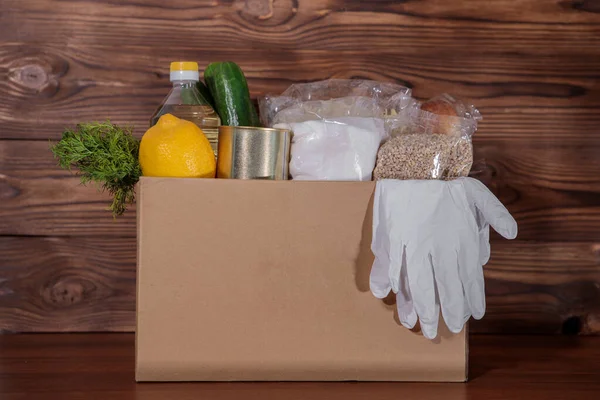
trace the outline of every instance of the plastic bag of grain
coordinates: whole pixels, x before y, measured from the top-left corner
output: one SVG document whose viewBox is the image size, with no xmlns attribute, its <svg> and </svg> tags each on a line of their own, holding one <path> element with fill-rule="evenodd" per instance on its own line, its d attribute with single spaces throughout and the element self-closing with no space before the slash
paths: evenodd
<svg viewBox="0 0 600 400">
<path fill-rule="evenodd" d="M 400 111 L 410 103 L 411 89 L 394 83 L 354 79 L 329 79 L 321 81 L 293 84 L 280 95 L 267 95 L 259 99 L 260 119 L 264 126 L 269 127 L 279 123 L 295 123 L 310 120 L 322 120 L 326 118 L 349 117 L 380 117 L 387 113 L 387 107 L 392 106 Z"/>
<path fill-rule="evenodd" d="M 410 100 L 410 89 L 391 83 L 357 80 L 332 79 L 323 81 L 292 85 L 280 96 L 267 96 L 259 100 L 261 119 L 265 126 L 289 129 L 293 131 L 290 162 L 290 173 L 293 180 L 349 180 L 362 181 L 371 180 L 378 149 L 387 136 L 384 125 L 384 118 L 388 113 L 389 103 L 400 109 Z"/>
<path fill-rule="evenodd" d="M 374 179 L 436 179 L 447 180 L 468 175 L 473 162 L 472 136 L 477 128 L 477 122 L 482 119 L 479 111 L 472 106 L 468 106 L 448 94 L 444 94 L 421 104 L 415 101 L 409 107 L 403 106 L 396 111 L 392 104 L 392 115 L 385 119 L 385 129 L 391 138 L 379 148 L 374 175 Z"/>
</svg>

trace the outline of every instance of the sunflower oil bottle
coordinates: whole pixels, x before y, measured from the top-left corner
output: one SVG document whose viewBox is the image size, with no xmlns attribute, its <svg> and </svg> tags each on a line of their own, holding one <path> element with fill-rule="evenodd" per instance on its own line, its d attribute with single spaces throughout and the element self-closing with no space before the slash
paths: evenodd
<svg viewBox="0 0 600 400">
<path fill-rule="evenodd" d="M 216 157 L 218 146 L 218 127 L 220 124 L 220 118 L 210 104 L 202 95 L 196 86 L 199 80 L 198 64 L 195 62 L 172 62 L 170 66 L 170 79 L 173 84 L 173 87 L 165 99 L 152 116 L 150 126 L 154 126 L 162 115 L 169 113 L 179 118 L 193 122 L 202 130 L 209 141 Z"/>
</svg>

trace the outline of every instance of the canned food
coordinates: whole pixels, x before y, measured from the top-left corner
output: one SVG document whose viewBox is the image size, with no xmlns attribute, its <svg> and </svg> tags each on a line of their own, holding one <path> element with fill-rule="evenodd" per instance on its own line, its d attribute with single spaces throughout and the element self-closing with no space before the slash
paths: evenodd
<svg viewBox="0 0 600 400">
<path fill-rule="evenodd" d="M 217 178 L 244 179 L 287 180 L 289 173 L 289 162 L 292 131 L 283 129 L 251 127 L 219 126 L 217 169 Z"/>
</svg>

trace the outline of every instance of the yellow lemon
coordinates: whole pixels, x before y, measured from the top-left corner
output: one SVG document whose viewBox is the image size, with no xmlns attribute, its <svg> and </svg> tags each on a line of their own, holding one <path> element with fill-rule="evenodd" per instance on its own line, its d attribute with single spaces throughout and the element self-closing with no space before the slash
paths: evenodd
<svg viewBox="0 0 600 400">
<path fill-rule="evenodd" d="M 169 113 L 161 116 L 157 123 L 144 134 L 140 143 L 139 154 L 140 165 L 144 176 L 163 177 L 184 177 L 215 178 L 216 162 L 214 153 L 208 140 L 200 128 L 192 122 L 178 118 Z"/>
</svg>

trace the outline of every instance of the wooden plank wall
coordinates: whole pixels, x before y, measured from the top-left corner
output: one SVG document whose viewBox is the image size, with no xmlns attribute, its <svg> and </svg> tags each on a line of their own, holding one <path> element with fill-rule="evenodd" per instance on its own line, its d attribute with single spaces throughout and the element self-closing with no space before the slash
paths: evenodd
<svg viewBox="0 0 600 400">
<path fill-rule="evenodd" d="M 48 148 L 48 139 L 57 139 L 64 128 L 81 121 L 110 119 L 117 123 L 136 125 L 136 134 L 141 136 L 153 111 L 168 90 L 168 65 L 171 60 L 192 59 L 204 66 L 211 61 L 228 59 L 238 62 L 246 72 L 253 96 L 280 92 L 293 82 L 337 78 L 363 78 L 400 82 L 412 87 L 417 98 L 427 98 L 445 91 L 473 100 L 485 117 L 475 139 L 476 158 L 487 162 L 481 176 L 512 212 L 519 224 L 519 241 L 509 243 L 493 237 L 491 262 L 487 267 L 488 313 L 483 320 L 471 324 L 474 332 L 531 333 L 600 333 L 600 4 L 593 0 L 426 0 L 419 1 L 263 0 L 130 0 L 3 0 L 0 4 L 0 290 L 0 331 L 129 331 L 134 329 L 135 273 L 135 210 L 114 221 L 105 209 L 108 199 L 91 187 L 80 187 L 77 179 L 56 167 Z"/>
</svg>

